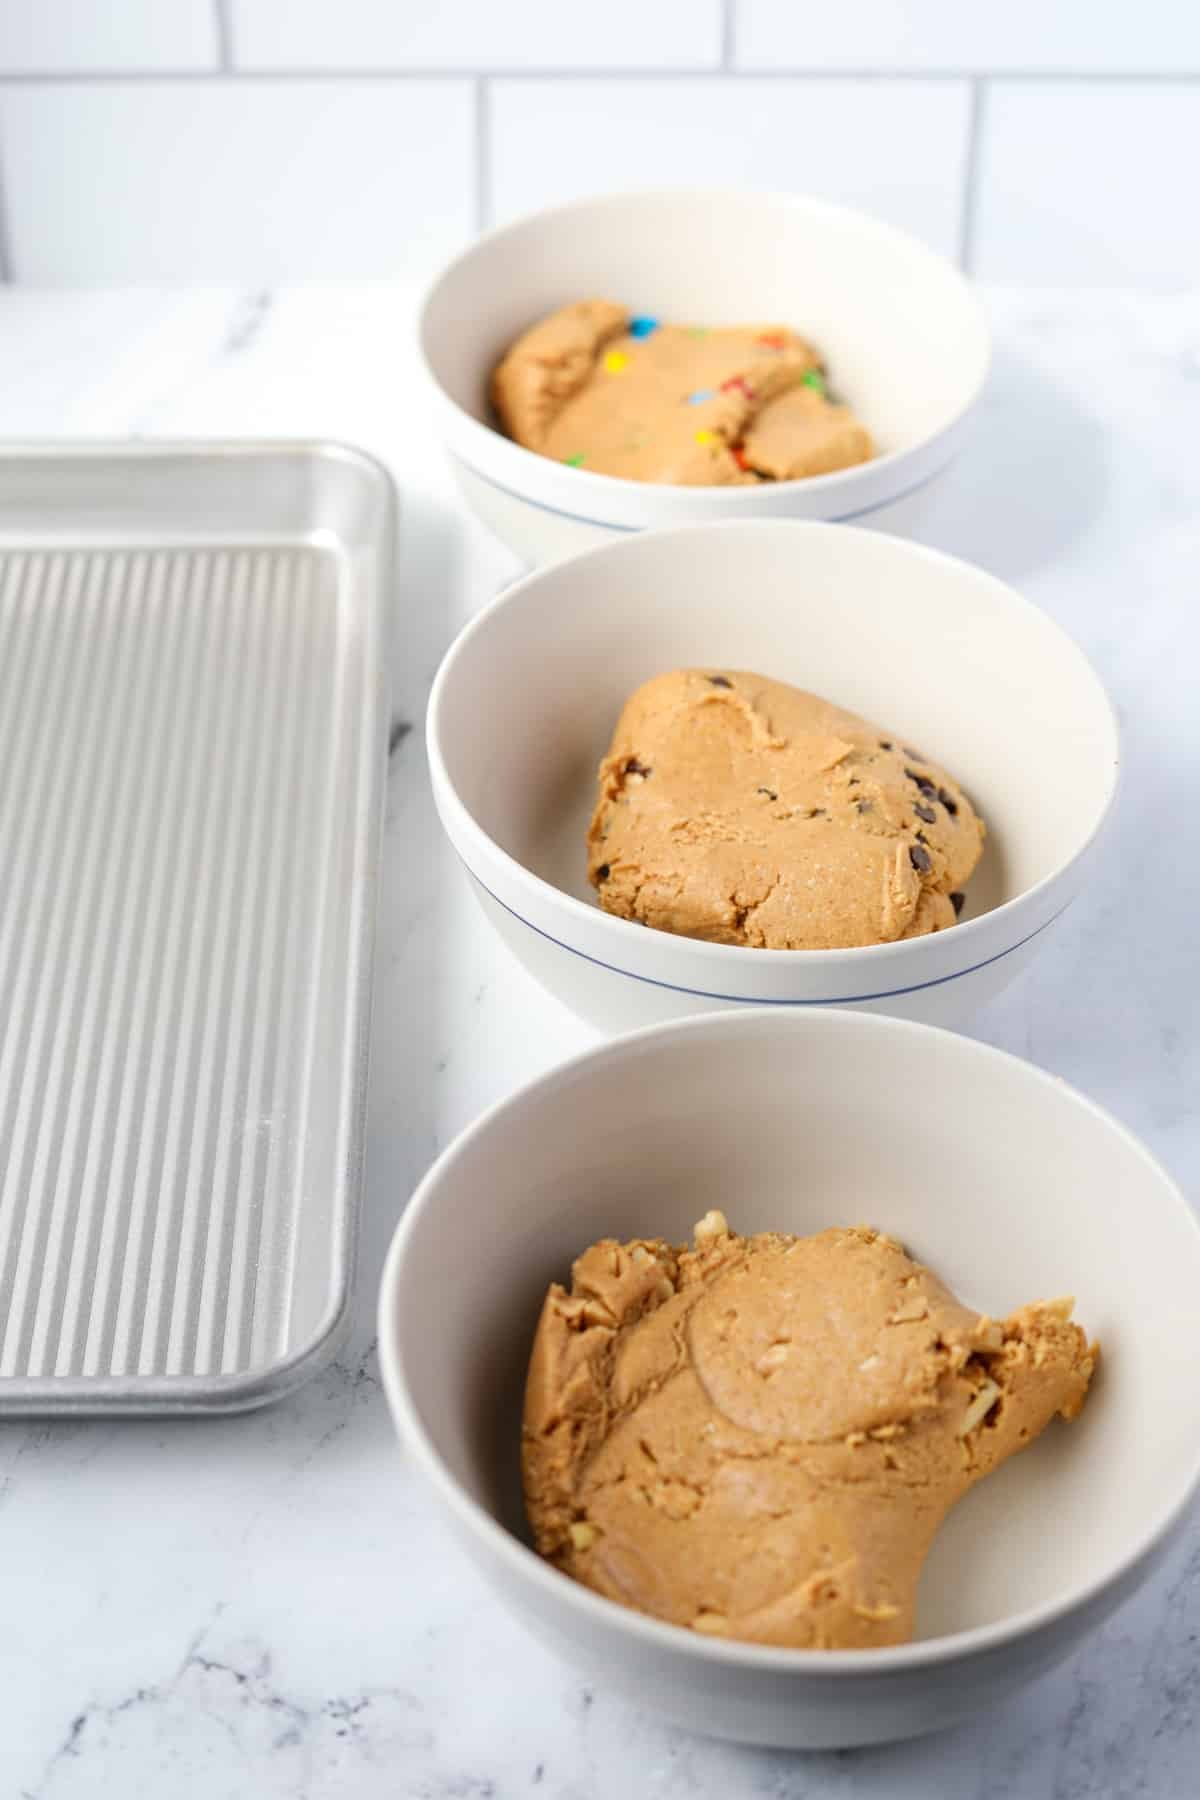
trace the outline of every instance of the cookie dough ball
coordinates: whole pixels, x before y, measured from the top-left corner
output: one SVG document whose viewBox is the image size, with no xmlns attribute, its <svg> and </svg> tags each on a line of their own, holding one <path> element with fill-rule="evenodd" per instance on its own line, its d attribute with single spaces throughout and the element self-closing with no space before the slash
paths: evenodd
<svg viewBox="0 0 1200 1800">
<path fill-rule="evenodd" d="M 828 1230 L 808 1239 L 770 1233 L 739 1238 L 716 1211 L 696 1226 L 694 1249 L 651 1239 L 597 1242 L 575 1262 L 570 1292 L 555 1284 L 546 1296 L 529 1369 L 522 1440 L 526 1506 L 537 1550 L 569 1575 L 621 1604 L 709 1635 L 801 1648 L 856 1648 L 901 1643 L 912 1637 L 918 1576 L 942 1518 L 973 1484 L 1034 1440 L 1057 1414 L 1074 1419 L 1084 1404 L 1096 1356 L 1063 1300 L 1026 1306 L 1000 1324 L 961 1305 L 930 1270 L 914 1262 L 898 1243 L 866 1227 Z"/>
<path fill-rule="evenodd" d="M 567 305 L 523 334 L 497 367 L 492 377 L 492 400 L 507 433 L 523 446 L 541 451 L 563 408 L 592 379 L 600 350 L 625 331 L 628 319 L 625 309 L 602 299 Z"/>
<path fill-rule="evenodd" d="M 519 338 L 493 372 L 492 401 L 505 433 L 530 450 L 568 464 L 627 479 L 690 485 L 741 485 L 826 472 L 868 459 L 874 453 L 870 436 L 848 410 L 827 400 L 823 372 L 815 349 L 791 329 L 777 324 L 716 328 L 675 326 L 648 319 L 631 319 L 625 309 L 603 300 L 585 300 L 560 309 Z"/>
<path fill-rule="evenodd" d="M 743 444 L 743 459 L 755 471 L 776 480 L 796 479 L 828 473 L 869 460 L 873 453 L 871 437 L 847 406 L 836 404 L 809 387 L 800 384 L 766 405 L 746 426 Z"/>
<path fill-rule="evenodd" d="M 864 946 L 917 936 L 954 925 L 964 888 L 981 855 L 984 827 L 953 776 L 893 735 L 811 694 L 742 670 L 682 670 L 656 677 L 627 701 L 599 775 L 599 796 L 588 835 L 589 877 L 605 910 L 658 929 L 715 942 L 773 950 Z"/>
</svg>

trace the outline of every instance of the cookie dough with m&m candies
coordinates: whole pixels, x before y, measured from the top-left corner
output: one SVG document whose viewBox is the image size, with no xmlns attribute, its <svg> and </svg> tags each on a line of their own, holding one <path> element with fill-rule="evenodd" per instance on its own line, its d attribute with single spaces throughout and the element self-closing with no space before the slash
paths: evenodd
<svg viewBox="0 0 1200 1800">
<path fill-rule="evenodd" d="M 492 372 L 491 396 L 502 429 L 521 446 L 571 467 L 643 482 L 694 485 L 746 485 L 814 476 L 868 461 L 876 452 L 870 434 L 851 410 L 832 397 L 818 350 L 790 328 L 774 324 L 711 328 L 673 325 L 602 299 L 567 304 L 522 334 Z"/>
</svg>

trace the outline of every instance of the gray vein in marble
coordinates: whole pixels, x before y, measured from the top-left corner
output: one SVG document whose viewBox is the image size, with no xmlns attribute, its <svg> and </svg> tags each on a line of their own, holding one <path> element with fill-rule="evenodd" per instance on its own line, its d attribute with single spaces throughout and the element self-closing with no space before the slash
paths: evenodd
<svg viewBox="0 0 1200 1800">
<path fill-rule="evenodd" d="M 307 1775 L 318 1750 L 330 1766 L 374 1764 L 382 1747 L 392 1754 L 431 1748 L 435 1736 L 423 1719 L 421 1701 L 402 1687 L 386 1687 L 316 1698 L 292 1694 L 274 1681 L 272 1652 L 253 1641 L 237 1644 L 220 1657 L 203 1649 L 218 1622 L 214 1619 L 194 1636 L 174 1671 L 161 1680 L 137 1685 L 113 1701 L 94 1700 L 73 1716 L 61 1741 L 32 1787 L 21 1788 L 22 1800 L 48 1800 L 97 1792 L 91 1772 L 94 1761 L 108 1761 L 115 1751 L 168 1743 L 174 1724 L 200 1716 L 215 1725 L 242 1758 L 267 1756 L 277 1772 L 281 1762 L 295 1761 L 296 1794 L 308 1792 Z"/>
<path fill-rule="evenodd" d="M 373 1335 L 357 1354 L 344 1351 L 313 1379 L 305 1399 L 314 1399 L 319 1407 L 318 1419 L 322 1422 L 314 1434 L 305 1433 L 306 1441 L 281 1472 L 281 1485 L 294 1486 L 301 1482 L 311 1466 L 333 1442 L 346 1434 L 359 1408 L 382 1403 L 381 1381 L 378 1372 L 377 1338 Z M 273 1494 L 246 1519 L 241 1538 L 243 1546 L 252 1541 L 277 1498 L 277 1493 Z M 300 1395 L 293 1402 L 293 1411 L 299 1411 Z"/>
<path fill-rule="evenodd" d="M 227 355 L 240 354 L 254 344 L 265 324 L 274 302 L 272 293 L 268 290 L 258 290 L 242 296 L 236 306 L 221 345 L 221 353 Z"/>
</svg>

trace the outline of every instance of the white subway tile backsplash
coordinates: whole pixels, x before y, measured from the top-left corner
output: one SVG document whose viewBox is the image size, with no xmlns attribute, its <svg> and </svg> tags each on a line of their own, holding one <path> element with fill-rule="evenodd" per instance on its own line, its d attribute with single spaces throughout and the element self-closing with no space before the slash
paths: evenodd
<svg viewBox="0 0 1200 1800">
<path fill-rule="evenodd" d="M 581 194 L 642 185 L 702 183 L 742 184 L 802 191 L 862 208 L 913 232 L 947 255 L 957 253 L 968 130 L 968 84 L 943 81 L 772 81 L 727 79 L 668 80 L 497 81 L 492 94 L 491 201 L 497 221 Z"/>
<path fill-rule="evenodd" d="M 1187 182 L 1200 160 L 1200 2 L 1078 0 L 845 0 L 824 10 L 795 0 L 611 0 L 590 9 L 551 0 L 0 0 L 0 235 L 10 279 L 53 283 L 350 279 L 426 270 L 485 224 L 586 193 L 649 184 L 738 183 L 811 192 L 877 213 L 954 257 L 967 245 L 975 274 L 1009 282 L 1200 284 L 1200 241 L 1191 223 Z"/>
<path fill-rule="evenodd" d="M 759 69 L 925 71 L 1071 71 L 1085 74 L 1200 71 L 1200 8 L 1190 0 L 1137 0 L 1136 5 L 1099 0 L 945 0 L 843 0 L 831 7 L 801 6 L 794 0 L 736 0 L 734 60 L 739 67 Z"/>
<path fill-rule="evenodd" d="M 599 6 L 572 5 L 561 0 L 442 0 L 437 7 L 409 0 L 231 0 L 235 66 L 253 69 L 484 69 L 716 67 L 720 60 L 722 33 L 721 0 L 606 0 Z"/>
<path fill-rule="evenodd" d="M 19 85 L 0 93 L 0 137 L 16 279 L 49 283 L 234 279 L 240 282 L 383 275 L 426 269 L 468 237 L 473 221 L 473 90 L 465 80 L 318 82 L 208 81 Z"/>
<path fill-rule="evenodd" d="M 974 239 L 974 271 L 984 279 L 1055 284 L 1171 285 L 1200 282 L 1200 240 L 1190 188 L 1192 174 L 1200 165 L 1200 112 L 1195 89 L 1185 84 L 1043 83 L 997 84 L 990 92 L 983 114 L 979 167 L 979 197 Z"/>
<path fill-rule="evenodd" d="M 216 18 L 213 0 L 0 0 L 0 74 L 113 72 L 134 73 L 151 71 L 215 69 L 218 57 Z"/>
</svg>

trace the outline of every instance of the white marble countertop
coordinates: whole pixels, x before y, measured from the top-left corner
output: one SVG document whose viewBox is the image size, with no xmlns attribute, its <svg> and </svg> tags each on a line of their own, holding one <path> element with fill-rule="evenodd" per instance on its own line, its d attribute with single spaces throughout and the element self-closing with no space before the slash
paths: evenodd
<svg viewBox="0 0 1200 1800">
<path fill-rule="evenodd" d="M 848 1800 L 1064 1800 L 1085 1796 L 1191 1800 L 1200 1785 L 1200 1521 L 1190 1527 L 1165 1570 L 1071 1662 L 1008 1707 L 940 1738 L 869 1751 L 797 1756 L 690 1739 L 587 1687 L 503 1613 L 459 1554 L 396 1446 L 376 1375 L 372 1318 L 381 1257 L 403 1202 L 437 1150 L 485 1104 L 590 1040 L 590 1032 L 530 983 L 490 936 L 438 836 L 416 729 L 393 754 L 378 954 L 361 1274 L 353 1335 L 346 1353 L 303 1391 L 271 1410 L 225 1421 L 9 1424 L 0 1428 L 0 1800 L 69 1800 L 85 1795 L 322 1800 L 506 1800 L 530 1792 L 577 1800 L 603 1792 L 649 1800 L 809 1796 Z M 1071 1079 L 1135 1128 L 1191 1192 L 1200 1184 L 1196 779 L 1200 537 L 1200 301 L 1183 297 L 1008 292 L 991 296 L 1000 350 L 979 436 L 944 483 L 926 537 L 1011 579 L 1077 636 L 1111 685 L 1126 733 L 1126 785 L 1105 868 L 1045 953 L 973 1029 Z M 395 288 L 358 286 L 265 293 L 0 293 L 0 431 L 4 436 L 331 435 L 360 443 L 389 462 L 404 489 L 403 564 L 395 656 L 395 713 L 417 724 L 438 658 L 458 625 L 515 572 L 512 559 L 461 514 L 420 421 L 406 347 L 409 296 Z"/>
</svg>

